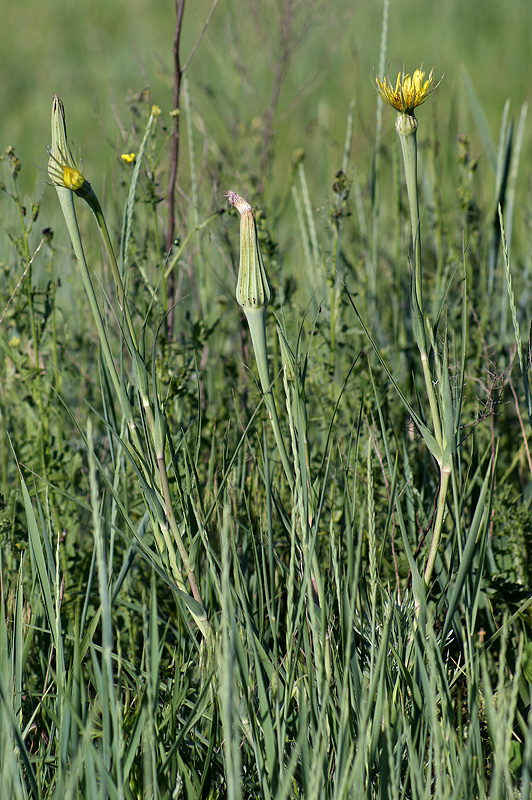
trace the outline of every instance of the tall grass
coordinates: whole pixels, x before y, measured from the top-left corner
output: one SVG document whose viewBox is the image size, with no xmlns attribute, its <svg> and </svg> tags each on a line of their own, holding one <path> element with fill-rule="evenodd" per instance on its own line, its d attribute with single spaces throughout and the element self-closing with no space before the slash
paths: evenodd
<svg viewBox="0 0 532 800">
<path fill-rule="evenodd" d="M 416 225 L 412 226 L 397 138 L 387 108 L 376 113 L 376 151 L 361 148 L 353 103 L 343 109 L 345 132 L 334 169 L 315 197 L 320 169 L 299 151 L 281 182 L 273 166 L 277 142 L 275 98 L 238 152 L 229 151 L 231 183 L 253 205 L 257 234 L 272 293 L 264 314 L 269 367 L 256 369 L 252 338 L 234 297 L 240 253 L 238 216 L 228 207 L 220 181 L 218 132 L 203 125 L 190 84 L 183 86 L 180 159 L 175 242 L 166 251 L 168 131 L 149 93 L 135 100 L 129 125 L 134 162 L 117 158 L 114 192 L 89 206 L 61 185 L 66 222 L 52 231 L 19 191 L 20 165 L 13 149 L 3 156 L 3 206 L 13 209 L 1 294 L 0 726 L 0 797 L 21 798 L 438 798 L 529 798 L 532 756 L 531 588 L 529 314 L 531 291 L 528 205 L 524 195 L 526 106 L 513 133 L 510 113 L 503 110 L 498 148 L 485 119 L 483 97 L 468 82 L 469 104 L 489 156 L 480 160 L 468 136 L 443 135 L 438 123 L 449 107 L 444 81 L 419 114 L 418 137 L 423 317 L 416 306 Z M 97 187 L 97 166 L 85 162 L 82 173 Z M 379 62 L 386 64 L 386 35 Z"/>
</svg>

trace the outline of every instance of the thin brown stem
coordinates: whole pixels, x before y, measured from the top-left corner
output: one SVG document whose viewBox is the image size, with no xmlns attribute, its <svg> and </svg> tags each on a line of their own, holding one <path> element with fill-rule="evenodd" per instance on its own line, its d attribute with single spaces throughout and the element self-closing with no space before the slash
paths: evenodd
<svg viewBox="0 0 532 800">
<path fill-rule="evenodd" d="M 166 240 L 166 248 L 169 253 L 174 240 L 175 226 L 175 195 L 178 169 L 180 137 L 180 124 L 179 107 L 182 73 L 179 52 L 179 48 L 185 4 L 185 0 L 175 0 L 176 16 L 176 23 L 173 47 L 174 81 L 173 109 L 174 113 L 173 120 L 172 143 L 168 192 L 168 222 Z M 167 296 L 169 312 L 167 318 L 167 334 L 170 341 L 173 336 L 173 314 L 172 307 L 174 303 L 174 277 L 172 272 L 168 278 Z"/>
</svg>

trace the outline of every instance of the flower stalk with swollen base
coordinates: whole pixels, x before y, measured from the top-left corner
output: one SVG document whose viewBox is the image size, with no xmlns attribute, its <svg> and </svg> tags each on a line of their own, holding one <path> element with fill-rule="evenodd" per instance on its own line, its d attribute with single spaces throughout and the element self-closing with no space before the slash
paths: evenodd
<svg viewBox="0 0 532 800">
<path fill-rule="evenodd" d="M 291 488 L 294 482 L 293 475 L 284 440 L 282 436 L 270 379 L 266 337 L 265 313 L 271 294 L 260 250 L 255 220 L 252 207 L 244 198 L 232 191 L 227 191 L 226 195 L 231 205 L 235 207 L 240 215 L 240 261 L 236 292 L 237 301 L 245 313 L 249 328 L 265 402 L 271 422 L 277 446 L 286 476 Z"/>
<path fill-rule="evenodd" d="M 383 100 L 397 110 L 396 128 L 401 144 L 410 211 L 413 255 L 413 265 L 411 279 L 411 298 L 412 326 L 420 356 L 435 438 L 440 450 L 437 461 L 440 472 L 440 483 L 437 509 L 429 552 L 423 578 L 427 586 L 431 579 L 441 536 L 448 488 L 452 467 L 453 437 L 448 421 L 452 416 L 452 409 L 448 408 L 449 396 L 443 389 L 440 393 L 439 402 L 435 389 L 439 379 L 448 387 L 448 375 L 446 359 L 440 364 L 435 348 L 433 348 L 438 380 L 434 380 L 429 361 L 429 350 L 427 338 L 427 328 L 430 324 L 426 318 L 423 302 L 420 222 L 417 171 L 417 133 L 418 123 L 413 110 L 425 101 L 439 84 L 433 85 L 433 70 L 426 79 L 423 70 L 415 70 L 412 76 L 400 72 L 394 89 L 386 78 L 376 80 L 376 88 Z"/>
</svg>

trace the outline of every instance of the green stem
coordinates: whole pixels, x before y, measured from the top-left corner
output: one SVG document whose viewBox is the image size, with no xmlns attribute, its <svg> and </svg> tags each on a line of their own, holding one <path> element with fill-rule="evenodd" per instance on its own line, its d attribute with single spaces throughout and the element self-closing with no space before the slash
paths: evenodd
<svg viewBox="0 0 532 800">
<path fill-rule="evenodd" d="M 440 542 L 449 481 L 451 473 L 451 466 L 446 466 L 440 468 L 440 486 L 437 511 L 430 548 L 424 575 L 425 585 L 429 584 L 432 574 L 439 545 Z"/>
<path fill-rule="evenodd" d="M 396 123 L 396 127 L 401 143 L 410 212 L 413 250 L 413 268 L 411 302 L 413 330 L 420 353 L 424 378 L 436 441 L 443 447 L 441 421 L 432 375 L 429 362 L 422 289 L 422 268 L 419 202 L 417 178 L 417 121 L 413 115 L 399 113 Z"/>
<path fill-rule="evenodd" d="M 91 187 L 89 194 L 84 197 L 91 208 L 93 212 L 102 237 L 108 256 L 114 281 L 120 308 L 124 314 L 127 327 L 128 339 L 128 343 L 132 349 L 136 349 L 135 340 L 135 332 L 129 308 L 125 294 L 123 281 L 123 277 L 120 272 L 117 261 L 101 206 L 97 197 Z"/>
<path fill-rule="evenodd" d="M 281 431 L 276 407 L 271 385 L 269 371 L 266 339 L 265 318 L 265 306 L 256 309 L 244 308 L 249 327 L 261 384 L 264 395 L 265 402 L 270 418 L 275 438 L 285 473 L 292 490 L 294 486 L 293 475 L 283 437 Z"/>
<path fill-rule="evenodd" d="M 396 127 L 401 143 L 410 211 L 413 248 L 414 280 L 415 294 L 419 310 L 423 309 L 422 286 L 421 245 L 418 189 L 417 180 L 417 120 L 412 116 L 405 114 L 400 114 L 396 123 Z"/>
<path fill-rule="evenodd" d="M 426 329 L 426 318 L 423 307 L 421 247 L 419 201 L 417 178 L 417 121 L 413 115 L 399 112 L 396 123 L 396 128 L 401 143 L 410 211 L 413 253 L 413 269 L 411 299 L 413 331 L 418 345 L 435 438 L 444 455 L 439 463 L 440 477 L 440 485 L 437 510 L 427 562 L 424 575 L 425 582 L 428 586 L 431 579 L 441 537 L 450 474 L 452 467 L 445 455 L 448 449 L 448 443 L 444 441 L 441 416 L 434 386 L 433 376 L 429 362 Z"/>
</svg>

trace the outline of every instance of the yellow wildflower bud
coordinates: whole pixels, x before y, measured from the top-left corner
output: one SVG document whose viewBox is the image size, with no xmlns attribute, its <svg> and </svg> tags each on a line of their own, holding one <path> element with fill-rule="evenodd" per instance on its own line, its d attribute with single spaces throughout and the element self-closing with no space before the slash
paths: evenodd
<svg viewBox="0 0 532 800">
<path fill-rule="evenodd" d="M 125 163 L 129 164 L 135 161 L 136 156 L 137 155 L 133 152 L 129 153 L 125 153 L 121 154 L 121 158 Z"/>
<path fill-rule="evenodd" d="M 53 99 L 51 123 L 52 137 L 52 145 L 48 150 L 49 156 L 48 173 L 53 185 L 69 189 L 85 199 L 92 191 L 90 184 L 84 177 L 71 152 L 68 144 L 64 106 L 57 93 Z"/>
</svg>

